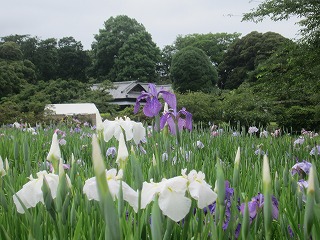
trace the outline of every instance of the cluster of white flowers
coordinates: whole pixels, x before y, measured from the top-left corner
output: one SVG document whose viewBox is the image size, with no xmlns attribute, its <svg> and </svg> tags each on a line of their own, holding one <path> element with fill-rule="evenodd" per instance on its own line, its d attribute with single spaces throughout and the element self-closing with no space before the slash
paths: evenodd
<svg viewBox="0 0 320 240">
<path fill-rule="evenodd" d="M 114 200 L 118 198 L 120 187 L 120 182 L 122 179 L 123 175 L 123 171 L 120 169 L 117 175 L 117 169 L 111 169 L 109 170 L 105 170 L 106 174 L 106 179 L 108 183 L 108 187 L 111 194 Z M 137 213 L 138 207 L 138 193 L 131 188 L 128 184 L 123 181 L 122 180 L 122 185 L 123 199 L 129 203 L 133 208 Z M 87 180 L 86 179 L 83 189 L 83 193 L 86 194 L 89 200 L 93 200 L 100 201 L 98 190 L 97 186 L 96 177 L 93 177 Z"/>
<path fill-rule="evenodd" d="M 50 189 L 53 200 L 56 198 L 57 190 L 59 183 L 59 175 L 55 174 L 53 169 L 53 173 L 48 173 L 46 170 L 36 173 L 37 178 L 33 178 L 31 174 L 29 178 L 30 181 L 25 184 L 18 192 L 13 195 L 13 200 L 19 213 L 24 213 L 25 211 L 24 207 L 27 208 L 34 207 L 40 202 L 44 203 L 42 188 L 45 179 Z M 47 156 L 47 160 L 50 162 L 59 162 L 59 171 L 60 175 L 63 170 L 63 162 L 61 157 L 61 153 L 57 136 L 57 133 L 54 133 L 52 139 L 51 147 Z M 67 174 L 66 176 L 67 181 L 70 188 L 71 186 L 71 182 Z M 58 169 L 55 169 L 56 172 Z"/>
<path fill-rule="evenodd" d="M 191 204 L 191 199 L 186 196 L 186 193 L 196 200 L 199 208 L 204 208 L 216 200 L 217 194 L 212 190 L 210 185 L 205 180 L 205 174 L 200 171 L 192 170 L 188 175 L 186 169 L 182 169 L 181 176 L 174 177 L 169 179 L 164 179 L 160 182 L 156 183 L 152 180 L 149 182 L 144 182 L 141 191 L 141 209 L 143 209 L 157 197 L 160 208 L 164 215 L 175 221 L 180 221 L 187 215 L 190 210 Z M 117 118 L 113 121 L 106 120 L 102 123 L 104 140 L 108 141 L 114 136 L 119 142 L 117 161 L 120 166 L 121 161 L 125 161 L 128 157 L 128 152 L 126 147 L 125 138 L 128 141 L 132 139 L 137 144 L 145 138 L 146 131 L 141 122 L 137 123 L 126 117 L 124 118 Z M 23 186 L 21 190 L 14 194 L 13 199 L 19 213 L 24 213 L 25 208 L 35 207 L 40 202 L 44 203 L 42 188 L 45 179 L 48 184 L 53 199 L 56 198 L 59 181 L 59 175 L 45 171 L 41 171 L 37 173 L 37 178 L 29 177 L 30 181 Z M 114 200 L 119 197 L 120 186 L 122 186 L 123 199 L 137 212 L 138 210 L 139 192 L 131 188 L 126 182 L 122 181 L 123 173 L 122 168 L 118 171 L 115 169 L 105 170 L 106 179 L 110 193 Z M 57 134 L 54 132 L 50 149 L 46 159 L 51 162 L 59 161 L 59 173 L 63 171 L 61 154 Z M 93 177 L 85 181 L 83 189 L 84 194 L 91 200 L 100 201 L 96 177 Z M 71 187 L 71 181 L 66 174 L 69 187 Z M 0 170 L 3 168 L 2 159 L 0 159 Z M 97 137 L 92 138 L 96 143 L 98 151 Z M 93 160 L 95 158 L 93 153 Z"/>
<path fill-rule="evenodd" d="M 151 178 L 151 182 L 144 182 L 141 193 L 141 209 L 145 209 L 147 205 L 153 201 L 156 195 L 159 197 L 159 206 L 164 215 L 177 222 L 183 219 L 189 212 L 191 205 L 191 200 L 186 195 L 187 190 L 191 197 L 197 200 L 198 207 L 202 209 L 211 204 L 216 200 L 217 194 L 212 190 L 210 185 L 204 180 L 205 176 L 201 171 L 197 172 L 193 169 L 187 176 L 186 169 L 184 169 L 181 176 L 174 177 L 169 179 L 163 179 L 160 183 L 155 183 Z M 118 196 L 120 187 L 120 182 L 123 174 L 121 170 L 117 173 L 117 169 L 111 169 L 106 172 L 106 177 L 111 195 L 115 200 Z M 128 202 L 137 213 L 138 207 L 138 192 L 134 190 L 126 183 L 122 182 L 123 199 Z M 100 201 L 97 188 L 96 178 L 94 177 L 86 180 L 83 191 L 87 196 L 89 200 L 95 200 Z"/>
<path fill-rule="evenodd" d="M 146 131 L 144 127 L 141 122 L 136 122 L 131 120 L 127 117 L 121 118 L 116 117 L 114 121 L 105 120 L 103 123 L 104 129 L 103 131 L 104 135 L 104 139 L 107 143 L 112 137 L 114 137 L 118 140 L 118 142 L 121 137 L 121 133 L 124 133 L 126 141 L 129 141 L 133 139 L 136 144 L 137 144 L 144 139 L 146 135 Z"/>
<path fill-rule="evenodd" d="M 144 182 L 143 185 L 141 197 L 141 209 L 145 208 L 154 198 L 156 194 L 159 196 L 159 206 L 163 213 L 171 219 L 177 222 L 181 220 L 186 216 L 190 209 L 191 205 L 191 200 L 186 195 L 187 190 L 191 197 L 197 200 L 197 204 L 200 209 L 204 208 L 215 201 L 218 195 L 212 190 L 210 185 L 204 180 L 205 174 L 200 171 L 193 170 L 187 175 L 186 173 L 187 169 L 182 169 L 182 175 L 168 179 L 164 179 L 160 182 L 156 183 L 151 180 L 150 182 Z"/>
</svg>

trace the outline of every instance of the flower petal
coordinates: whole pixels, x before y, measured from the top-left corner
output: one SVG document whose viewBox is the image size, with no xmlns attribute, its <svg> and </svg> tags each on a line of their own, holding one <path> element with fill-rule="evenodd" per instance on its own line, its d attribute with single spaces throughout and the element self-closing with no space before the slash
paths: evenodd
<svg viewBox="0 0 320 240">
<path fill-rule="evenodd" d="M 121 162 L 126 162 L 128 158 L 129 155 L 124 138 L 122 131 L 120 134 L 119 141 L 118 152 L 116 162 L 120 165 L 122 166 Z"/>
<path fill-rule="evenodd" d="M 169 190 L 169 188 L 165 188 L 161 193 L 159 197 L 159 206 L 162 211 L 164 215 L 168 216 L 171 219 L 177 222 L 182 220 L 188 213 L 190 209 L 191 205 L 191 201 L 189 198 L 185 197 L 185 194 L 181 192 L 177 192 Z"/>
<path fill-rule="evenodd" d="M 150 83 L 148 84 L 149 92 L 153 97 L 157 97 L 158 93 L 156 87 L 156 85 L 152 83 Z"/>
<path fill-rule="evenodd" d="M 141 122 L 138 123 L 134 122 L 133 123 L 133 139 L 136 144 L 138 144 L 141 140 L 145 138 L 146 134 L 146 130 L 144 126 L 143 126 Z"/>
<path fill-rule="evenodd" d="M 156 97 L 152 97 L 149 101 L 146 102 L 146 104 L 143 109 L 144 114 L 149 117 L 153 117 L 157 115 L 160 111 L 162 108 L 162 106 L 158 99 Z"/>
<path fill-rule="evenodd" d="M 59 146 L 59 142 L 57 137 L 57 133 L 54 133 L 52 139 L 51 147 L 50 148 L 49 152 L 47 156 L 47 160 L 51 162 L 55 160 L 58 161 L 60 160 L 61 156 L 60 148 Z"/>
<path fill-rule="evenodd" d="M 49 174 L 45 171 L 42 171 L 37 173 L 38 178 L 36 179 L 30 178 L 31 180 L 23 186 L 21 190 L 19 190 L 15 195 L 14 193 L 13 199 L 19 213 L 24 213 L 24 210 L 18 198 L 20 198 L 21 202 L 25 205 L 26 208 L 35 207 L 38 202 L 42 202 L 43 204 L 43 194 L 42 190 L 43 180 L 44 176 L 45 176 L 52 195 L 53 200 L 56 196 L 57 189 L 59 182 L 59 176 L 54 174 Z"/>
<path fill-rule="evenodd" d="M 134 211 L 137 212 L 138 210 L 138 192 L 134 191 L 126 182 L 122 182 L 123 198 L 124 200 L 128 202 L 131 207 L 133 207 Z"/>
<path fill-rule="evenodd" d="M 104 129 L 103 133 L 104 135 L 104 139 L 107 143 L 114 135 L 117 127 L 118 129 L 119 127 L 117 123 L 113 121 L 106 120 L 103 123 Z"/>
<path fill-rule="evenodd" d="M 147 208 L 146 207 L 152 200 L 153 202 L 154 195 L 160 191 L 161 187 L 161 183 L 156 183 L 150 182 L 152 183 L 144 182 L 143 181 L 143 185 L 141 193 L 141 209 Z"/>
<path fill-rule="evenodd" d="M 159 91 L 159 94 L 161 94 L 163 99 L 164 99 L 164 101 L 171 107 L 169 108 L 176 109 L 177 102 L 176 97 L 176 95 L 170 92 L 163 90 Z"/>
<path fill-rule="evenodd" d="M 93 200 L 100 201 L 96 180 L 95 176 L 86 180 L 83 189 L 83 193 L 87 196 L 88 200 Z"/>
<path fill-rule="evenodd" d="M 211 186 L 205 182 L 204 181 L 201 183 L 197 181 L 192 181 L 188 187 L 189 191 L 191 196 L 198 201 L 197 206 L 202 209 L 216 201 L 217 195 L 211 188 Z"/>
</svg>

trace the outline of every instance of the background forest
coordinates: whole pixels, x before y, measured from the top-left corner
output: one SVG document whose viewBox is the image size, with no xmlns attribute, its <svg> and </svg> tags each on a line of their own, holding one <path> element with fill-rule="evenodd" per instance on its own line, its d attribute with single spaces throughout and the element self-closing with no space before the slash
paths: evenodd
<svg viewBox="0 0 320 240">
<path fill-rule="evenodd" d="M 316 1 L 306 1 L 310 8 L 299 2 L 265 1 L 253 12 L 244 15 L 244 20 L 259 21 L 268 15 L 275 21 L 288 18 L 293 15 L 301 16 L 300 22 L 302 39 L 296 42 L 273 32 L 260 33 L 254 31 L 244 36 L 239 33 L 218 33 L 179 35 L 173 44 L 160 49 L 153 41 L 151 36 L 142 24 L 127 16 L 123 15 L 109 18 L 98 32 L 90 50 L 84 50 L 82 44 L 71 36 L 58 39 L 53 38 L 45 39 L 28 35 L 13 35 L 0 37 L 0 123 L 4 124 L 16 121 L 26 121 L 32 123 L 43 120 L 43 111 L 46 104 L 55 103 L 92 102 L 96 104 L 100 112 L 114 117 L 124 112 L 126 115 L 134 113 L 131 108 L 119 112 L 115 106 L 108 103 L 111 99 L 107 92 L 108 88 L 112 87 L 112 82 L 136 80 L 161 84 L 171 83 L 177 95 L 179 105 L 184 106 L 193 114 L 194 121 L 221 123 L 249 126 L 253 124 L 266 126 L 286 127 L 298 132 L 303 128 L 314 130 L 320 130 L 320 46 L 319 29 L 320 21 L 318 15 L 320 4 Z M 90 86 L 95 83 L 101 83 L 102 89 L 93 91 Z"/>
</svg>

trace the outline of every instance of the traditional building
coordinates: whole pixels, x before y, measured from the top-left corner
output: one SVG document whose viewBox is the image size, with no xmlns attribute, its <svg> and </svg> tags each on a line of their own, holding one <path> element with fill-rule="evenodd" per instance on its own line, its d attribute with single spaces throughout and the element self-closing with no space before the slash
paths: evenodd
<svg viewBox="0 0 320 240">
<path fill-rule="evenodd" d="M 140 95 L 142 91 L 148 91 L 148 84 L 150 83 L 144 83 L 136 81 L 127 81 L 123 82 L 113 82 L 113 84 L 114 88 L 109 90 L 109 94 L 111 95 L 113 99 L 110 103 L 112 104 L 116 104 L 122 107 L 133 105 L 135 104 L 136 98 Z M 158 91 L 163 90 L 174 92 L 173 91 L 170 83 L 166 85 L 156 85 L 156 87 Z M 94 84 L 92 88 L 94 90 L 98 89 L 99 88 L 99 84 Z"/>
</svg>

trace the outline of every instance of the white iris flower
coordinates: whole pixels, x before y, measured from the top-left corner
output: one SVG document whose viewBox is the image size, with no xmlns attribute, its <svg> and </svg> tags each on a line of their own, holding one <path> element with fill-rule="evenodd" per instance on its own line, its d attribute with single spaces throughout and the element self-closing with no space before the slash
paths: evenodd
<svg viewBox="0 0 320 240">
<path fill-rule="evenodd" d="M 117 169 L 109 169 L 111 170 L 106 170 L 106 180 L 107 180 L 110 193 L 114 200 L 118 197 L 119 192 L 120 188 L 120 182 L 123 176 L 123 171 L 120 169 L 117 175 Z M 131 188 L 128 184 L 122 181 L 122 183 L 123 199 L 128 202 L 131 207 L 137 212 L 138 208 L 138 193 Z M 96 177 L 93 177 L 87 180 L 86 179 L 83 189 L 83 191 L 87 196 L 89 200 L 93 200 L 100 201 L 98 190 L 97 186 Z"/>
<path fill-rule="evenodd" d="M 177 222 L 182 220 L 188 213 L 190 209 L 191 205 L 191 199 L 185 196 L 187 190 L 191 197 L 198 201 L 198 208 L 204 208 L 215 201 L 218 195 L 212 190 L 210 185 L 206 183 L 204 179 L 205 177 L 204 173 L 192 170 L 187 176 L 185 168 L 182 172 L 182 176 L 178 176 L 170 179 L 164 179 L 159 183 L 154 183 L 151 179 L 150 183 L 144 181 L 141 196 L 141 208 L 144 208 L 153 200 L 155 195 L 158 194 L 159 198 L 158 200 L 160 209 L 162 210 L 163 214 L 167 216 L 171 219 Z"/>
<path fill-rule="evenodd" d="M 122 132 L 124 132 L 126 140 L 127 141 L 129 141 L 133 139 L 136 144 L 138 144 L 141 140 L 145 139 L 146 131 L 141 122 L 137 122 L 131 121 L 129 117 L 124 117 L 124 119 L 120 117 L 121 118 L 115 118 L 115 120 L 113 121 L 106 120 L 103 122 L 104 128 L 104 139 L 107 143 L 112 137 L 114 137 L 119 141 L 121 131 Z"/>
<path fill-rule="evenodd" d="M 50 189 L 53 200 L 56 196 L 57 190 L 59 182 L 59 176 L 55 174 L 51 173 L 47 173 L 47 171 L 41 171 L 37 173 L 37 178 L 33 178 L 31 174 L 29 178 L 31 180 L 30 181 L 24 185 L 22 189 L 17 192 L 13 197 L 14 202 L 19 213 L 24 213 L 25 211 L 20 202 L 20 201 L 24 204 L 26 208 L 34 207 L 40 202 L 44 203 L 42 188 L 44 178 L 45 178 L 47 182 Z"/>
<path fill-rule="evenodd" d="M 51 147 L 50 148 L 49 152 L 47 156 L 47 160 L 51 162 L 58 161 L 60 160 L 61 156 L 61 155 L 57 133 L 54 133 L 52 139 Z"/>
</svg>

